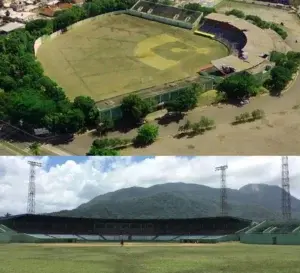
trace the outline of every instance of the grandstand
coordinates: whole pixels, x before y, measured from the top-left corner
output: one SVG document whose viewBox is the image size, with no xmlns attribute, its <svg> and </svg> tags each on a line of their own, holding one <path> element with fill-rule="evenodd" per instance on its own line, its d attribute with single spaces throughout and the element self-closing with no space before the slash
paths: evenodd
<svg viewBox="0 0 300 273">
<path fill-rule="evenodd" d="M 186 238 L 190 240 L 206 240 L 207 242 L 213 240 L 226 239 L 228 235 L 234 234 L 239 230 L 249 226 L 251 221 L 232 217 L 217 217 L 190 219 L 100 219 L 80 218 L 62 217 L 42 215 L 17 215 L 19 216 L 8 217 L 0 220 L 1 228 L 0 232 L 2 231 L 11 242 L 66 242 L 89 241 L 117 241 L 121 239 L 128 241 L 155 241 L 159 242 L 174 241 L 179 241 Z M 9 233 L 8 230 L 14 231 Z"/>
<path fill-rule="evenodd" d="M 198 25 L 203 15 L 201 12 L 189 10 L 184 9 L 160 4 L 146 1 L 139 0 L 127 13 L 144 18 L 160 22 L 190 29 L 194 26 Z"/>
<path fill-rule="evenodd" d="M 247 21 L 233 16 L 229 16 L 222 14 L 212 13 L 205 17 L 203 24 L 199 27 L 199 31 L 214 35 L 216 39 L 230 47 L 232 50 L 232 54 L 226 57 L 212 61 L 213 66 L 225 74 L 229 73 L 223 69 L 226 68 L 231 68 L 230 72 L 235 72 L 248 71 L 261 65 L 263 71 L 266 66 L 272 65 L 269 61 L 269 55 L 274 49 L 273 41 L 270 36 L 266 34 L 263 30 Z"/>
</svg>

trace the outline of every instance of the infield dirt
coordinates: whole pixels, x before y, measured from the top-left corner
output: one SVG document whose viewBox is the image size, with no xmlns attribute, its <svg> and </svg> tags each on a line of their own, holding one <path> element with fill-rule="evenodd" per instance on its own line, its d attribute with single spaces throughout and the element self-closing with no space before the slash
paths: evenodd
<svg viewBox="0 0 300 273">
<path fill-rule="evenodd" d="M 79 95 L 87 95 L 98 101 L 129 93 L 138 90 L 174 81 L 195 75 L 202 66 L 206 65 L 213 59 L 220 58 L 228 54 L 227 48 L 218 42 L 202 37 L 193 34 L 192 30 L 186 30 L 123 14 L 99 18 L 101 19 L 85 23 L 51 40 L 47 40 L 40 46 L 37 56 L 43 67 L 46 75 L 56 81 L 65 91 L 68 97 L 72 99 Z"/>
</svg>

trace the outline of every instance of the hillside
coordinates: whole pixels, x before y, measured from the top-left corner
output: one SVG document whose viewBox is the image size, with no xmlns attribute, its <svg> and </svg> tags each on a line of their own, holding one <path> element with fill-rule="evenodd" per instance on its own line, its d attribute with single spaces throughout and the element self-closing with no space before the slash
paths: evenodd
<svg viewBox="0 0 300 273">
<path fill-rule="evenodd" d="M 157 185 L 147 188 L 137 187 L 127 188 L 97 196 L 90 201 L 70 211 L 63 211 L 52 213 L 52 215 L 79 217 L 112 218 L 186 218 L 212 216 L 217 216 L 219 213 L 219 207 L 220 193 L 219 189 L 195 184 L 187 184 L 178 182 Z M 272 219 L 280 218 L 281 214 L 281 188 L 277 186 L 272 186 L 264 184 L 249 184 L 237 190 L 228 189 L 228 197 L 231 216 L 246 218 L 255 220 Z M 294 218 L 300 218 L 300 201 L 294 197 L 291 197 L 292 203 L 292 210 Z"/>
</svg>

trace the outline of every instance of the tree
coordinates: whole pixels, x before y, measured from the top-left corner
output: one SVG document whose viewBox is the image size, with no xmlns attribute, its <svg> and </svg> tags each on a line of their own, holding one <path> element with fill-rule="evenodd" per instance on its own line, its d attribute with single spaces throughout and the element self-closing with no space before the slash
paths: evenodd
<svg viewBox="0 0 300 273">
<path fill-rule="evenodd" d="M 255 89 L 259 87 L 259 83 L 254 76 L 246 72 L 242 73 L 238 73 L 233 75 L 226 78 L 217 86 L 217 90 L 220 92 L 225 92 L 228 99 L 239 100 L 243 99 L 244 97 L 248 97 L 253 93 L 255 92 Z"/>
<path fill-rule="evenodd" d="M 98 123 L 99 119 L 99 111 L 94 100 L 91 98 L 87 96 L 79 96 L 74 99 L 73 107 L 77 109 L 80 109 L 84 115 L 85 119 L 85 125 L 88 126 L 94 126 Z"/>
<path fill-rule="evenodd" d="M 132 94 L 124 98 L 121 105 L 121 109 L 123 114 L 123 118 L 128 122 L 131 124 L 136 124 L 146 117 L 146 115 L 153 111 L 154 106 L 154 102 L 151 100 L 145 100 L 141 99 L 138 95 Z"/>
<path fill-rule="evenodd" d="M 226 15 L 229 15 L 227 16 L 231 15 L 235 16 L 239 18 L 245 18 L 245 16 L 244 12 L 240 11 L 242 10 L 233 9 L 231 10 L 226 12 Z"/>
<path fill-rule="evenodd" d="M 199 5 L 201 4 L 195 3 L 189 3 L 184 6 L 184 9 L 186 9 L 190 10 L 203 12 L 204 16 L 205 16 L 211 13 L 216 12 L 215 8 L 206 7 Z"/>
<path fill-rule="evenodd" d="M 111 118 L 107 117 L 102 117 L 104 118 L 100 118 L 100 122 L 97 126 L 97 133 L 100 134 L 104 133 L 104 134 L 109 131 L 113 129 L 114 127 L 114 122 Z"/>
<path fill-rule="evenodd" d="M 89 156 L 118 156 L 120 155 L 118 151 L 117 150 L 109 149 L 98 148 L 94 146 L 91 146 L 91 147 L 88 153 L 86 154 Z"/>
<path fill-rule="evenodd" d="M 5 217 L 9 217 L 13 215 L 9 213 L 7 213 L 6 212 Z"/>
<path fill-rule="evenodd" d="M 33 142 L 35 143 L 32 143 L 29 147 L 31 153 L 36 156 L 40 155 L 40 150 L 41 144 L 37 142 Z"/>
<path fill-rule="evenodd" d="M 166 104 L 166 107 L 169 112 L 186 112 L 196 107 L 197 106 L 199 90 L 199 86 L 195 85 L 192 86 L 180 92 L 176 98 Z"/>
<path fill-rule="evenodd" d="M 273 92 L 277 93 L 275 94 L 280 94 L 281 91 L 285 88 L 287 84 L 292 78 L 292 72 L 288 69 L 284 67 L 280 66 L 275 66 L 271 71 L 271 79 L 268 84 L 269 84 Z"/>
<path fill-rule="evenodd" d="M 147 123 L 149 124 L 145 124 L 138 129 L 138 134 L 135 140 L 136 144 L 141 145 L 148 145 L 154 142 L 157 138 L 159 134 L 159 128 L 157 125 L 151 124 Z"/>
</svg>

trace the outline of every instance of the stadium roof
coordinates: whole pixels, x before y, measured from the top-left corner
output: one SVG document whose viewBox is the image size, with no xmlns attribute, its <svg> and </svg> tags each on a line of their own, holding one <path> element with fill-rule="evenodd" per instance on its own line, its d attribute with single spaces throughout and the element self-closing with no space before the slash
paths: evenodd
<svg viewBox="0 0 300 273">
<path fill-rule="evenodd" d="M 269 35 L 262 29 L 258 27 L 243 19 L 238 18 L 234 16 L 229 16 L 222 14 L 216 13 L 212 13 L 204 17 L 207 19 L 227 23 L 235 27 L 244 33 L 247 39 L 247 43 L 242 50 L 247 53 L 247 60 L 243 60 L 233 55 L 222 58 L 221 59 L 212 61 L 212 63 L 216 68 L 220 69 L 223 65 L 230 66 L 235 68 L 236 72 L 249 69 L 258 65 L 266 61 L 266 59 L 261 57 L 262 55 L 267 54 L 274 50 L 274 45 L 273 41 Z"/>
<path fill-rule="evenodd" d="M 247 221 L 251 222 L 251 220 L 236 217 L 226 216 L 209 217 L 189 218 L 163 218 L 149 219 L 139 218 L 125 219 L 117 218 L 119 219 L 107 218 L 97 218 L 77 217 L 73 217 L 57 216 L 42 214 L 20 214 L 2 218 L 0 218 L 1 221 L 6 220 L 16 219 L 29 217 L 29 218 L 33 217 L 40 218 L 56 219 L 73 220 L 87 220 L 96 221 L 117 222 L 125 222 L 134 221 L 140 222 L 161 221 L 176 221 L 191 220 L 189 221 L 196 220 L 204 220 L 223 219 L 230 219 L 238 221 Z"/>
<path fill-rule="evenodd" d="M 25 28 L 25 24 L 20 23 L 16 22 L 11 22 L 1 27 L 0 28 L 0 32 L 3 32 L 8 33 L 14 30 L 22 28 Z"/>
</svg>

